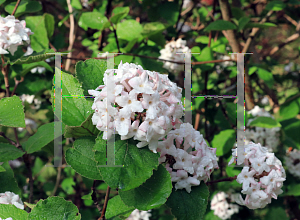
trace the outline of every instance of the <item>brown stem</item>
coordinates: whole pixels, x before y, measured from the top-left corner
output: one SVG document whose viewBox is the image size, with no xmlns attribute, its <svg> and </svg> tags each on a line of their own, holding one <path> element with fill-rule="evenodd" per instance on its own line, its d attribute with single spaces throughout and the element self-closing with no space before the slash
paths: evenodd
<svg viewBox="0 0 300 220">
<path fill-rule="evenodd" d="M 230 177 L 226 178 L 213 181 L 207 182 L 206 185 L 210 185 L 215 183 L 229 181 L 230 182 L 237 179 L 237 178 L 236 174 L 234 177 Z"/>
<path fill-rule="evenodd" d="M 112 22 L 110 20 L 111 25 L 113 29 L 114 34 L 117 46 L 118 52 L 119 54 L 120 52 L 119 41 L 118 40 L 116 30 Z"/>
<path fill-rule="evenodd" d="M 18 7 L 21 0 L 18 0 L 11 15 L 13 16 L 15 13 Z"/>
<path fill-rule="evenodd" d="M 95 204 L 98 210 L 100 214 L 101 212 L 101 208 L 97 198 L 97 196 L 95 188 L 96 184 L 96 180 L 94 180 L 93 183 L 93 185 L 91 189 L 92 191 L 92 196 L 91 194 L 92 198 L 93 202 L 94 200 L 94 206 Z"/>
<path fill-rule="evenodd" d="M 17 80 L 15 76 L 14 78 L 15 84 L 12 94 L 10 95 L 13 96 L 15 92 L 17 87 L 19 84 L 20 83 L 24 81 L 24 77 L 22 75 L 21 80 Z"/>
<path fill-rule="evenodd" d="M 205 139 L 208 140 L 208 132 L 207 117 L 207 111 L 208 101 L 206 97 L 205 100 L 205 104 L 204 102 L 205 106 Z M 207 93 L 208 76 L 208 73 L 209 72 L 205 71 L 205 84 L 204 95 L 207 95 L 208 91 Z"/>
<path fill-rule="evenodd" d="M 219 0 L 219 3 L 223 19 L 223 20 L 227 21 L 231 21 L 231 14 L 230 7 L 228 1 L 229 0 Z M 240 46 L 233 30 L 227 30 L 228 39 L 229 43 L 232 48 L 233 52 L 237 53 L 241 51 L 240 48 Z"/>
<path fill-rule="evenodd" d="M 67 0 L 68 9 L 70 16 L 70 25 L 69 40 L 69 44 L 68 49 L 69 53 L 68 53 L 67 57 L 71 57 L 72 55 L 71 49 L 72 50 L 75 38 L 75 24 L 73 12 L 73 8 L 72 8 L 70 0 Z M 65 70 L 66 69 L 68 71 L 70 67 L 71 63 L 71 61 L 69 58 L 66 62 Z"/>
<path fill-rule="evenodd" d="M 110 190 L 111 189 L 108 185 L 106 193 L 105 200 L 103 207 L 102 213 L 100 218 L 97 220 L 105 220 L 105 214 L 109 198 Z"/>
<path fill-rule="evenodd" d="M 8 75 L 7 66 L 4 66 L 5 60 L 4 61 L 4 56 L 5 55 L 1 54 L 1 61 L 2 61 L 1 65 L 1 69 L 3 76 L 4 74 L 4 79 L 6 90 L 6 97 L 9 97 L 10 96 L 9 87 L 10 87 L 9 84 Z"/>
<path fill-rule="evenodd" d="M 32 175 L 31 163 L 30 154 L 29 156 L 26 152 L 23 156 L 23 160 L 27 169 L 28 173 L 28 174 L 30 189 L 29 199 L 28 202 L 31 203 L 33 202 L 33 185 L 34 183 Z"/>
<path fill-rule="evenodd" d="M 51 195 L 51 196 L 55 196 L 55 194 L 58 188 L 60 182 L 61 172 L 62 167 L 58 167 L 58 171 L 56 181 L 56 183 Z"/>
<path fill-rule="evenodd" d="M 12 140 L 6 136 L 4 132 L 0 132 L 1 137 L 2 136 L 10 142 L 10 144 L 11 144 L 17 147 L 17 143 Z"/>
<path fill-rule="evenodd" d="M 177 30 L 178 24 L 180 20 L 181 16 L 181 12 L 183 7 L 184 0 L 182 0 L 180 7 L 180 8 L 177 20 L 175 27 L 175 30 Z"/>
</svg>

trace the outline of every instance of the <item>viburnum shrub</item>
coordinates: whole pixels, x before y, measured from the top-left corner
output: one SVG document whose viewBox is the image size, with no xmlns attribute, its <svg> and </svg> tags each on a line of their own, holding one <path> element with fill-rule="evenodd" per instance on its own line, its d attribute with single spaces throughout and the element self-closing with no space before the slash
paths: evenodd
<svg viewBox="0 0 300 220">
<path fill-rule="evenodd" d="M 183 220 L 252 219 L 273 220 L 300 219 L 299 200 L 300 154 L 299 115 L 300 111 L 298 50 L 299 38 L 298 1 L 259 1 L 260 10 L 256 10 L 257 1 L 234 1 L 231 6 L 228 0 L 174 1 L 111 1 L 68 0 L 64 1 L 0 0 L 0 65 L 1 71 L 0 86 L 0 220 L 81 220 Z M 238 111 L 237 104 L 241 103 L 235 90 L 242 81 L 237 67 L 241 61 L 235 54 L 241 52 L 252 52 L 254 58 L 244 57 L 245 74 L 244 79 L 245 91 L 246 127 L 235 126 Z M 191 119 L 185 115 L 186 101 L 191 101 Z M 278 19 L 284 28 L 278 32 L 275 25 Z M 184 70 L 192 67 L 191 76 L 184 76 Z M 191 100 L 186 100 L 187 93 L 191 89 Z M 189 78 L 193 88 L 185 85 Z M 188 57 L 191 65 L 184 66 Z M 244 141 L 244 146 L 237 145 L 240 140 Z M 287 66 L 283 66 L 286 60 L 291 60 Z M 265 43 L 272 37 L 272 44 Z M 232 98 L 220 100 L 227 95 Z M 113 63 L 108 58 L 113 54 Z"/>
</svg>

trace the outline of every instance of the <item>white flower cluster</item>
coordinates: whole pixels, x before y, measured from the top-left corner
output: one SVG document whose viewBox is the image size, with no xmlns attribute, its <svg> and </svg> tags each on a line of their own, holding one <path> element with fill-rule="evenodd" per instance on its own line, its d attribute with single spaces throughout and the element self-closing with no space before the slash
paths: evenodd
<svg viewBox="0 0 300 220">
<path fill-rule="evenodd" d="M 36 98 L 35 99 L 35 95 L 24 94 L 23 93 L 20 97 L 23 103 L 26 102 L 30 104 L 35 104 L 31 107 L 34 109 L 39 109 L 41 105 L 42 101 Z"/>
<path fill-rule="evenodd" d="M 179 62 L 184 62 L 185 53 L 188 52 L 190 52 L 190 50 L 186 45 L 186 41 L 180 38 L 176 41 L 172 41 L 166 44 L 164 49 L 160 50 L 160 54 L 161 54 L 159 58 L 162 59 L 174 61 Z M 179 64 L 166 61 L 164 61 L 164 63 L 163 67 L 167 69 L 172 72 L 176 72 L 176 73 L 184 70 L 184 66 L 183 64 Z"/>
<path fill-rule="evenodd" d="M 246 132 L 240 132 L 245 135 L 245 142 L 246 146 L 250 141 L 252 141 L 256 143 L 263 143 L 263 146 L 267 147 L 270 153 L 271 152 L 276 152 L 280 141 L 279 136 L 280 127 L 269 128 L 255 127 L 252 129 L 248 128 L 244 131 Z M 258 117 L 261 116 L 274 118 L 270 113 L 265 111 L 264 109 L 259 107 L 260 106 L 256 106 L 251 110 L 248 112 L 254 116 L 254 117 Z M 254 119 L 249 119 L 247 125 L 248 127 L 250 124 Z M 238 138 L 242 138 L 244 137 L 240 137 Z"/>
<path fill-rule="evenodd" d="M 185 188 L 188 193 L 192 192 L 191 191 L 191 186 L 200 185 L 202 179 L 205 183 L 210 178 L 210 174 L 212 173 L 214 169 L 218 169 L 217 159 L 216 154 L 216 148 L 212 148 L 208 147 L 203 137 L 200 132 L 194 129 L 191 124 L 187 123 L 180 124 L 180 128 L 173 130 L 168 133 L 167 137 L 158 143 L 158 150 L 161 154 L 159 160 L 160 164 L 166 162 L 166 168 L 171 175 L 171 181 L 176 182 L 175 186 L 176 190 Z M 195 150 L 187 152 L 191 148 Z M 175 145 L 173 144 L 175 139 Z"/>
<path fill-rule="evenodd" d="M 104 131 L 103 139 L 109 139 L 115 129 L 120 136 L 122 140 L 133 138 L 140 141 L 137 145 L 139 149 L 149 144 L 149 149 L 155 153 L 157 148 L 157 142 L 164 137 L 177 124 L 182 123 L 180 119 L 183 115 L 183 106 L 181 100 L 181 93 L 182 89 L 168 79 L 168 76 L 143 69 L 140 65 L 126 63 L 122 65 L 122 61 L 116 70 L 112 69 L 106 70 L 104 76 L 104 85 L 99 86 L 96 90 L 88 90 L 89 94 L 95 96 L 95 99 L 92 108 L 95 112 L 92 118 L 92 122 L 99 130 Z M 118 75 L 113 75 L 115 70 Z M 116 107 L 111 106 L 116 102 Z M 96 91 L 101 88 L 103 91 Z"/>
<path fill-rule="evenodd" d="M 29 45 L 30 41 L 29 35 L 33 34 L 29 28 L 26 28 L 26 24 L 25 20 L 20 21 L 14 18 L 16 17 L 10 15 L 6 17 L 5 18 L 1 17 L 0 18 L 0 54 L 8 54 L 9 52 L 13 55 L 19 45 L 23 45 L 23 41 L 25 41 Z"/>
<path fill-rule="evenodd" d="M 213 198 L 211 202 L 211 210 L 214 210 L 214 215 L 215 215 L 224 220 L 226 219 L 230 219 L 230 218 L 234 213 L 238 213 L 239 211 L 239 206 L 234 204 L 230 204 L 227 200 L 228 196 L 225 192 L 218 192 Z"/>
<path fill-rule="evenodd" d="M 24 205 L 19 196 L 20 195 L 15 194 L 12 192 L 6 191 L 8 192 L 2 193 L 0 193 L 0 204 L 12 204 L 16 206 L 16 207 L 20 209 L 24 209 Z"/>
<path fill-rule="evenodd" d="M 137 209 L 135 209 L 126 220 L 149 220 L 149 217 L 151 217 L 151 213 L 149 212 L 152 210 L 144 211 L 140 211 Z"/>
<path fill-rule="evenodd" d="M 286 163 L 285 163 L 287 167 L 289 172 L 296 177 L 300 178 L 300 151 L 295 149 L 293 151 L 289 152 L 287 156 L 285 158 Z"/>
<path fill-rule="evenodd" d="M 239 158 L 237 162 L 238 165 L 244 163 L 245 165 L 240 173 L 237 177 L 237 183 L 243 184 L 241 193 L 246 194 L 245 201 L 240 194 L 236 196 L 235 200 L 238 204 L 247 206 L 249 209 L 264 208 L 267 204 L 271 203 L 271 198 L 277 199 L 277 196 L 283 192 L 281 188 L 286 177 L 285 171 L 280 160 L 273 153 L 269 153 L 267 147 L 262 147 L 259 143 L 257 144 L 251 142 L 245 146 L 244 151 L 235 149 L 231 150 L 233 151 L 231 162 L 230 160 L 229 165 L 233 163 L 237 157 Z"/>
</svg>

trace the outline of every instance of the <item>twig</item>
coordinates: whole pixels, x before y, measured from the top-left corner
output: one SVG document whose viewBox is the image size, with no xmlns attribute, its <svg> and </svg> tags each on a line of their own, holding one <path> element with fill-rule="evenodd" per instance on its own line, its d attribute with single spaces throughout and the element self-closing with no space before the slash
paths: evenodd
<svg viewBox="0 0 300 220">
<path fill-rule="evenodd" d="M 13 91 L 11 95 L 12 97 L 15 93 L 16 89 L 19 84 L 20 83 L 24 81 L 24 77 L 22 76 L 21 75 L 21 80 L 17 80 L 15 76 L 14 78 L 15 84 Z"/>
<path fill-rule="evenodd" d="M 175 26 L 175 30 L 177 30 L 178 24 L 181 17 L 181 13 L 183 6 L 184 0 L 182 0 L 180 7 L 178 16 L 177 21 Z"/>
<path fill-rule="evenodd" d="M 97 196 L 95 188 L 96 184 L 96 180 L 94 180 L 93 183 L 93 185 L 91 189 L 92 191 L 92 196 L 91 194 L 92 198 L 93 202 L 94 200 L 94 206 L 95 204 L 98 210 L 100 214 L 101 212 L 101 208 L 97 198 Z"/>
<path fill-rule="evenodd" d="M 197 130 L 198 130 L 198 128 L 200 120 L 200 113 L 196 113 L 195 124 L 194 129 Z"/>
<path fill-rule="evenodd" d="M 273 55 L 283 47 L 290 43 L 291 43 L 299 38 L 300 34 L 299 36 L 299 33 L 296 33 L 294 34 L 289 37 L 282 43 L 272 49 L 268 55 L 272 56 Z"/>
<path fill-rule="evenodd" d="M 2 136 L 10 142 L 10 144 L 15 145 L 13 146 L 17 146 L 17 143 L 12 140 L 6 136 L 4 132 L 0 132 L 1 137 Z"/>
<path fill-rule="evenodd" d="M 246 53 L 248 50 L 250 46 L 250 45 L 258 31 L 259 31 L 259 28 L 252 28 L 252 30 L 248 38 L 242 51 L 242 53 Z M 274 10 L 270 10 L 267 14 L 259 23 L 260 24 L 261 24 L 267 21 L 270 16 L 272 15 L 273 11 Z"/>
<path fill-rule="evenodd" d="M 105 31 L 103 30 L 102 29 L 101 34 L 98 39 L 98 47 L 100 51 L 102 51 L 104 38 L 105 36 Z M 109 19 L 110 17 L 112 4 L 112 0 L 108 0 L 107 6 L 106 7 L 105 16 Z"/>
<path fill-rule="evenodd" d="M 62 167 L 58 167 L 58 171 L 56 179 L 56 183 L 51 195 L 51 196 L 55 196 L 55 194 L 58 188 L 60 181 Z"/>
<path fill-rule="evenodd" d="M 285 18 L 290 22 L 296 27 L 297 27 L 298 23 L 288 15 L 286 14 L 284 14 L 283 17 Z"/>
<path fill-rule="evenodd" d="M 72 57 L 72 51 L 71 51 L 73 47 L 75 36 L 74 29 L 75 31 L 75 25 L 73 12 L 73 8 L 72 8 L 70 0 L 67 0 L 68 9 L 70 16 L 70 27 L 69 38 L 69 42 L 68 51 L 70 51 L 67 56 L 68 57 Z M 65 70 L 68 71 L 70 67 L 71 61 L 69 58 L 66 62 Z"/>
<path fill-rule="evenodd" d="M 116 30 L 112 22 L 110 20 L 111 25 L 113 29 L 114 34 L 117 46 L 118 52 L 119 54 L 120 52 L 119 41 L 118 40 Z"/>
<path fill-rule="evenodd" d="M 215 183 L 229 181 L 230 182 L 237 179 L 237 178 L 236 174 L 234 177 L 230 177 L 226 178 L 213 181 L 207 182 L 206 185 L 210 185 Z"/>
<path fill-rule="evenodd" d="M 110 191 L 110 187 L 108 185 L 106 193 L 105 200 L 103 207 L 102 213 L 100 218 L 97 220 L 105 220 L 105 214 L 109 198 Z"/>
<path fill-rule="evenodd" d="M 204 102 L 205 106 L 205 139 L 208 140 L 208 132 L 207 117 L 207 112 L 208 100 L 209 99 L 205 98 L 205 104 Z M 208 77 L 208 73 L 209 72 L 205 71 L 205 84 L 204 95 L 207 95 L 207 91 Z"/>
<path fill-rule="evenodd" d="M 32 172 L 31 165 L 30 154 L 29 156 L 26 152 L 23 156 L 23 159 L 28 172 L 29 183 L 30 187 L 29 202 L 30 203 L 34 202 L 33 201 L 33 186 L 34 182 L 32 176 Z"/>
<path fill-rule="evenodd" d="M 18 7 L 21 0 L 18 0 L 11 15 L 13 16 L 15 13 Z"/>
<path fill-rule="evenodd" d="M 49 44 L 49 45 L 51 48 L 52 49 L 56 52 L 57 52 L 57 50 L 54 46 L 53 43 L 52 45 L 50 41 Z"/>
<path fill-rule="evenodd" d="M 177 40 L 185 23 L 187 19 L 187 18 L 191 16 L 193 12 L 193 10 L 196 6 L 197 5 L 194 1 L 193 4 L 193 5 L 190 11 L 189 10 L 184 20 L 177 33 L 175 39 Z"/>
<path fill-rule="evenodd" d="M 4 56 L 5 55 L 1 54 L 1 61 L 2 61 L 1 65 L 1 69 L 2 73 L 4 76 L 5 85 L 6 89 L 6 97 L 9 97 L 10 96 L 9 87 L 10 87 L 9 84 L 8 75 L 7 66 L 4 66 L 5 60 L 4 61 Z"/>
</svg>

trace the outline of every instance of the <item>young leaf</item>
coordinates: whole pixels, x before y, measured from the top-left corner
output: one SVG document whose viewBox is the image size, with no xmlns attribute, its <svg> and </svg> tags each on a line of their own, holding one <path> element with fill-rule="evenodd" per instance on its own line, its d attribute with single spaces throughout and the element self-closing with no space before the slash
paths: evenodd
<svg viewBox="0 0 300 220">
<path fill-rule="evenodd" d="M 238 24 L 238 31 L 243 30 L 245 26 L 250 20 L 250 18 L 248 17 L 243 17 L 239 19 Z"/>
<path fill-rule="evenodd" d="M 124 203 L 129 206 L 133 206 L 140 210 L 148 210 L 156 208 L 160 206 L 165 203 L 167 199 L 170 195 L 172 191 L 172 186 L 171 177 L 169 173 L 163 165 L 159 165 L 158 169 L 153 171 L 153 175 L 144 183 L 140 186 L 131 190 L 127 191 L 120 190 L 118 191 L 121 198 Z"/>
<path fill-rule="evenodd" d="M 6 171 L 1 165 L 0 168 L 0 172 L 5 172 Z"/>
<path fill-rule="evenodd" d="M 71 6 L 76 9 L 79 10 L 81 10 L 82 9 L 82 5 L 80 1 L 81 0 L 71 0 Z"/>
<path fill-rule="evenodd" d="M 218 156 L 222 156 L 228 152 L 233 148 L 234 144 L 236 141 L 236 132 L 232 129 L 227 129 L 229 130 L 224 130 L 219 133 L 220 134 L 215 135 L 211 143 L 213 148 L 217 148 L 216 155 Z"/>
<path fill-rule="evenodd" d="M 29 214 L 28 219 L 33 220 L 45 219 L 50 220 L 64 219 L 65 220 L 80 220 L 81 216 L 79 212 L 77 207 L 71 202 L 64 199 L 60 197 L 49 197 L 45 200 L 40 200 L 36 205 Z"/>
<path fill-rule="evenodd" d="M 217 20 L 213 22 L 208 25 L 208 26 L 203 30 L 207 32 L 212 31 L 230 30 L 235 30 L 237 27 L 232 23 L 228 21 L 222 20 Z"/>
<path fill-rule="evenodd" d="M 120 22 L 121 20 L 127 16 L 130 10 L 130 8 L 128 7 L 116 7 L 112 12 L 113 14 L 110 19 L 112 23 L 116 24 Z"/>
<path fill-rule="evenodd" d="M 40 52 L 44 50 L 49 48 L 49 44 L 48 33 L 45 24 L 45 17 L 43 16 L 29 16 L 25 18 L 26 23 L 26 27 L 30 28 L 31 30 L 34 34 L 30 35 L 30 41 L 32 49 L 37 52 Z"/>
<path fill-rule="evenodd" d="M 23 56 L 19 59 L 12 61 L 7 62 L 11 65 L 20 64 L 29 64 L 41 61 L 43 61 L 49 58 L 55 56 L 52 54 L 46 54 L 47 51 L 47 53 L 51 53 L 55 52 L 52 49 L 48 50 L 44 50 L 40 52 L 33 52 L 33 54 L 29 56 Z"/>
<path fill-rule="evenodd" d="M 132 19 L 130 19 L 117 24 L 117 30 L 116 30 L 118 38 L 130 41 L 136 38 L 141 37 L 141 33 L 143 29 L 142 25 L 136 21 Z"/>
<path fill-rule="evenodd" d="M 28 216 L 28 213 L 24 210 L 18 208 L 14 205 L 10 204 L 0 204 L 0 218 L 6 220 L 4 219 L 10 218 L 18 220 L 27 220 Z"/>
<path fill-rule="evenodd" d="M 125 167 L 105 167 L 106 161 L 106 140 L 102 140 L 102 135 L 96 139 L 96 143 L 94 147 L 95 154 L 95 158 L 99 165 L 104 166 L 102 167 L 98 166 L 104 181 L 112 188 L 118 188 L 126 191 L 137 187 L 144 183 L 147 179 L 151 177 L 153 173 L 153 169 L 157 169 L 158 163 L 159 154 L 151 152 L 147 147 L 141 148 L 139 149 L 136 145 L 138 142 L 131 139 L 129 140 L 121 140 L 119 135 L 115 135 L 115 165 L 122 165 Z"/>
<path fill-rule="evenodd" d="M 167 201 L 166 204 L 171 210 L 172 214 L 178 219 L 183 220 L 202 220 L 204 215 L 206 211 L 208 200 L 209 192 L 208 188 L 204 182 L 201 182 L 199 186 L 194 186 L 193 185 L 192 190 L 189 194 L 185 189 L 176 190 L 173 187 L 173 191 Z"/>
<path fill-rule="evenodd" d="M 106 17 L 101 13 L 96 11 L 92 11 L 94 12 L 86 12 L 82 13 L 80 20 L 83 24 L 85 26 L 93 29 L 100 30 L 101 30 L 105 28 L 105 26 L 104 24 L 108 21 Z"/>
<path fill-rule="evenodd" d="M 271 1 L 266 5 L 265 10 L 269 11 L 271 10 L 275 11 L 279 11 L 283 10 L 286 6 L 286 4 L 284 2 L 280 1 Z"/>
<path fill-rule="evenodd" d="M 21 151 L 21 150 L 12 145 L 4 143 L 0 143 L 0 160 L 1 162 L 5 162 L 7 161 L 16 159 L 20 157 L 25 153 Z"/>
<path fill-rule="evenodd" d="M 32 204 L 25 202 L 23 203 L 31 209 L 33 209 L 36 205 L 37 204 Z"/>
<path fill-rule="evenodd" d="M 76 77 L 81 84 L 82 82 L 82 88 L 84 89 L 84 93 L 85 95 L 89 95 L 87 90 L 92 90 L 96 89 L 99 85 L 104 85 L 103 78 L 105 70 L 106 72 L 107 66 L 107 62 L 103 60 L 89 59 L 84 62 L 82 61 L 77 62 L 75 67 L 76 73 Z"/>
<path fill-rule="evenodd" d="M 26 127 L 25 122 L 25 118 L 24 107 L 20 98 L 19 97 L 14 95 L 13 97 L 6 97 L 1 99 L 0 102 L 0 110 L 1 108 L 0 115 L 0 125 L 10 127 L 20 127 L 24 128 Z"/>
<path fill-rule="evenodd" d="M 65 158 L 67 163 L 78 173 L 83 176 L 87 178 L 99 180 L 102 180 L 101 174 L 97 168 L 97 163 L 94 158 L 95 153 L 93 151 L 93 147 L 95 144 L 95 138 L 89 137 L 82 137 L 84 138 L 77 139 L 74 143 L 73 148 L 67 150 L 66 153 Z"/>
<path fill-rule="evenodd" d="M 47 31 L 47 35 L 49 39 L 52 35 L 53 35 L 55 26 L 55 23 L 54 16 L 50 14 L 46 13 L 43 15 L 44 19 L 45 27 Z"/>
<path fill-rule="evenodd" d="M 276 27 L 277 25 L 273 23 L 266 22 L 262 24 L 258 23 L 254 23 L 250 22 L 246 24 L 244 28 L 244 29 L 248 28 L 252 28 L 256 27 L 257 28 L 265 28 L 272 27 Z"/>
<path fill-rule="evenodd" d="M 296 117 L 298 114 L 300 109 L 299 106 L 298 100 L 294 100 L 294 101 L 284 104 L 280 106 L 279 117 L 280 118 L 276 118 L 281 121 L 284 120 Z"/>
<path fill-rule="evenodd" d="M 45 124 L 39 127 L 36 133 L 30 137 L 29 138 L 26 142 L 22 144 L 23 149 L 29 154 L 33 153 L 37 151 L 38 151 L 56 138 L 62 134 L 58 134 L 58 136 L 55 136 L 54 131 L 54 123 L 61 123 L 59 122 L 50 122 L 52 123 Z"/>
<path fill-rule="evenodd" d="M 115 196 L 108 201 L 107 209 L 105 214 L 105 218 L 108 219 L 110 219 L 119 215 L 128 215 L 127 217 L 128 217 L 135 208 L 133 207 L 128 206 L 121 200 L 120 195 L 116 195 L 118 196 Z M 129 215 L 127 214 L 129 213 Z"/>
</svg>

